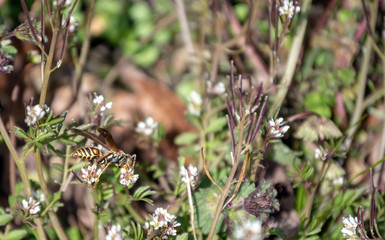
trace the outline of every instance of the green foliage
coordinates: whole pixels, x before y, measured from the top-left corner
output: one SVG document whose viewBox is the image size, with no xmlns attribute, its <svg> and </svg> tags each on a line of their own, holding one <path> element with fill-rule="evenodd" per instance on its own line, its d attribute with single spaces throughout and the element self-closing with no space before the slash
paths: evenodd
<svg viewBox="0 0 385 240">
<path fill-rule="evenodd" d="M 27 231 L 23 229 L 17 229 L 13 230 L 6 234 L 3 239 L 6 240 L 17 240 L 22 239 L 27 235 Z"/>
<path fill-rule="evenodd" d="M 149 196 L 156 193 L 156 192 L 152 190 L 151 191 L 149 186 L 142 186 L 135 190 L 135 191 L 133 195 L 133 200 L 136 201 L 144 201 L 150 204 L 154 203 L 152 202 L 154 201 L 146 196 Z"/>
<path fill-rule="evenodd" d="M 219 196 L 217 189 L 218 188 L 212 187 L 209 188 L 199 189 L 199 191 L 194 193 L 194 199 L 197 199 L 194 202 L 194 210 L 196 214 L 195 224 L 199 227 L 204 234 L 208 234 L 210 229 L 213 217 L 216 209 Z M 224 217 L 222 214 L 218 223 L 215 229 L 215 234 L 223 230 L 223 221 Z"/>
</svg>

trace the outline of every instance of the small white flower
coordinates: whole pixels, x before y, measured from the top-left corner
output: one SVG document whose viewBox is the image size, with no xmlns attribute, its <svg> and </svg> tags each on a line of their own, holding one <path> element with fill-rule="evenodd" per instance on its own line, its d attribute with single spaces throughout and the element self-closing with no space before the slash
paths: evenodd
<svg viewBox="0 0 385 240">
<path fill-rule="evenodd" d="M 342 220 L 343 225 L 344 223 L 344 227 L 341 231 L 343 235 L 346 239 L 359 239 L 359 238 L 356 234 L 356 229 L 358 225 L 358 221 L 357 217 L 355 217 L 353 218 L 350 214 L 348 218 L 343 217 Z"/>
<path fill-rule="evenodd" d="M 109 103 L 105 104 L 105 106 L 107 109 L 111 109 L 112 107 L 112 102 L 107 102 Z"/>
<path fill-rule="evenodd" d="M 193 187 L 195 186 L 196 182 L 197 174 L 198 176 L 197 168 L 190 164 L 188 168 L 188 170 L 183 166 L 180 167 L 181 182 L 182 180 L 185 183 L 187 183 L 187 180 L 185 176 L 186 172 L 187 171 L 191 185 Z"/>
<path fill-rule="evenodd" d="M 26 109 L 27 110 L 26 117 L 25 121 L 28 126 L 34 125 L 38 121 L 44 117 L 46 113 L 50 111 L 50 108 L 46 105 L 45 105 L 42 107 L 38 104 L 34 106 L 27 106 Z"/>
<path fill-rule="evenodd" d="M 127 169 L 123 167 L 119 170 L 121 171 L 120 180 L 120 184 L 127 186 L 129 186 L 133 184 L 138 180 L 139 176 L 138 174 L 134 174 L 134 173 L 133 169 Z"/>
<path fill-rule="evenodd" d="M 234 234 L 235 239 L 244 240 L 252 239 L 257 240 L 262 240 L 263 238 L 262 227 L 262 223 L 258 220 L 253 221 L 247 220 L 244 224 L 240 226 L 236 226 Z"/>
<path fill-rule="evenodd" d="M 150 231 L 151 226 L 154 230 L 163 229 L 164 234 L 174 236 L 176 235 L 176 231 L 175 227 L 177 227 L 181 225 L 181 224 L 174 220 L 177 218 L 175 216 L 168 213 L 166 209 L 161 208 L 157 208 L 154 213 L 154 214 L 151 215 L 151 221 L 147 221 L 144 226 L 144 229 L 146 229 Z M 163 236 L 162 239 L 164 238 L 167 239 L 167 236 Z"/>
<path fill-rule="evenodd" d="M 188 103 L 187 105 L 188 113 L 195 116 L 199 116 L 201 112 L 201 106 L 202 102 L 203 102 L 201 97 L 199 93 L 195 91 L 191 91 L 193 92 L 190 92 L 190 96 L 187 99 Z"/>
<path fill-rule="evenodd" d="M 278 10 L 280 15 L 284 15 L 291 19 L 293 18 L 294 14 L 298 13 L 300 11 L 300 7 L 298 6 L 294 7 L 293 1 L 289 0 L 284 0 L 283 5 L 279 7 L 279 9 Z"/>
<path fill-rule="evenodd" d="M 91 164 L 93 165 L 88 166 L 88 168 L 82 168 L 81 171 L 81 177 L 84 182 L 88 185 L 90 185 L 98 180 L 101 174 L 102 169 L 98 169 L 96 164 Z"/>
<path fill-rule="evenodd" d="M 45 197 L 42 191 L 41 190 L 37 190 L 32 192 L 34 198 L 39 200 L 39 202 L 44 202 L 45 198 Z"/>
<path fill-rule="evenodd" d="M 322 149 L 317 148 L 316 150 L 315 148 L 315 159 L 323 161 L 325 161 L 327 157 L 327 152 Z"/>
<path fill-rule="evenodd" d="M 98 95 L 100 96 L 95 96 L 94 100 L 93 98 L 93 102 L 96 106 L 98 104 L 102 104 L 104 100 L 104 99 L 103 95 Z"/>
<path fill-rule="evenodd" d="M 150 136 L 154 131 L 157 128 L 158 124 L 158 123 L 154 121 L 152 117 L 148 117 L 144 122 L 138 122 L 136 129 L 136 132 L 139 133 L 143 133 L 145 135 Z"/>
<path fill-rule="evenodd" d="M 36 201 L 33 197 L 30 197 L 28 201 L 24 199 L 23 198 L 22 204 L 24 209 L 26 210 L 31 214 L 37 214 L 41 210 L 40 206 L 40 202 Z"/>
<path fill-rule="evenodd" d="M 220 95 L 221 94 L 225 93 L 225 86 L 223 82 L 220 82 L 215 85 L 214 86 L 211 91 L 211 93 Z"/>
<path fill-rule="evenodd" d="M 275 120 L 272 117 L 268 122 L 269 128 L 269 132 L 273 137 L 278 138 L 283 137 L 286 132 L 287 132 L 290 127 L 290 126 L 287 125 L 283 126 L 283 118 L 279 118 Z"/>
<path fill-rule="evenodd" d="M 121 227 L 120 224 L 116 224 L 118 225 L 112 225 L 108 232 L 106 236 L 106 240 L 123 240 L 123 235 L 121 231 Z"/>
</svg>

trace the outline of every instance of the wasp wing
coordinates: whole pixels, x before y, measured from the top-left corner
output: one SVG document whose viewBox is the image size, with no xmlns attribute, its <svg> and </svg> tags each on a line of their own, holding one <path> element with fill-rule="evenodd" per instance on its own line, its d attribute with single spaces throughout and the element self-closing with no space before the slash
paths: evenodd
<svg viewBox="0 0 385 240">
<path fill-rule="evenodd" d="M 97 129 L 100 134 L 105 138 L 107 144 L 109 145 L 109 149 L 111 149 L 114 153 L 118 153 L 119 151 L 115 144 L 115 143 L 110 132 L 109 133 L 106 129 L 100 128 Z"/>
<path fill-rule="evenodd" d="M 100 145 L 106 149 L 109 150 L 114 150 L 112 149 L 111 148 L 111 147 L 104 143 L 94 136 L 89 133 L 82 130 L 76 129 L 71 129 L 71 130 L 73 133 L 81 135 L 91 140 Z M 103 136 L 104 138 L 104 135 Z"/>
</svg>

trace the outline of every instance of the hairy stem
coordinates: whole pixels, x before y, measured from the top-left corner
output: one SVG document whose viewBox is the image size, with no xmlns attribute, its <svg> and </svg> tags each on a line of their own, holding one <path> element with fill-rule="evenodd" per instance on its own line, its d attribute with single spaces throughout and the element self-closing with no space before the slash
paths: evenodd
<svg viewBox="0 0 385 240">
<path fill-rule="evenodd" d="M 236 153 L 235 160 L 224 188 L 222 193 L 221 193 L 219 201 L 217 205 L 216 211 L 214 217 L 210 230 L 209 234 L 207 239 L 210 240 L 213 238 L 216 226 L 218 222 L 222 209 L 223 205 L 228 194 L 230 189 L 231 184 L 233 180 L 240 160 L 242 145 L 243 139 L 243 135 L 245 116 L 241 119 L 241 120 L 238 126 L 239 131 L 239 135 Z"/>
</svg>

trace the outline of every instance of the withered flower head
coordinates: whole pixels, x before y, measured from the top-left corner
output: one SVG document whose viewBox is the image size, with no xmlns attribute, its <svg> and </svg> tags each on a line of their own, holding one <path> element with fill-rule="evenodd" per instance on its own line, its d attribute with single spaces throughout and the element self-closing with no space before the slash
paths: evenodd
<svg viewBox="0 0 385 240">
<path fill-rule="evenodd" d="M 244 203 L 244 207 L 247 212 L 257 217 L 259 220 L 264 221 L 269 215 L 269 214 L 279 210 L 279 202 L 276 198 L 277 192 L 276 190 L 270 187 L 270 183 L 264 183 L 259 186 L 251 193 L 245 198 Z"/>
</svg>

